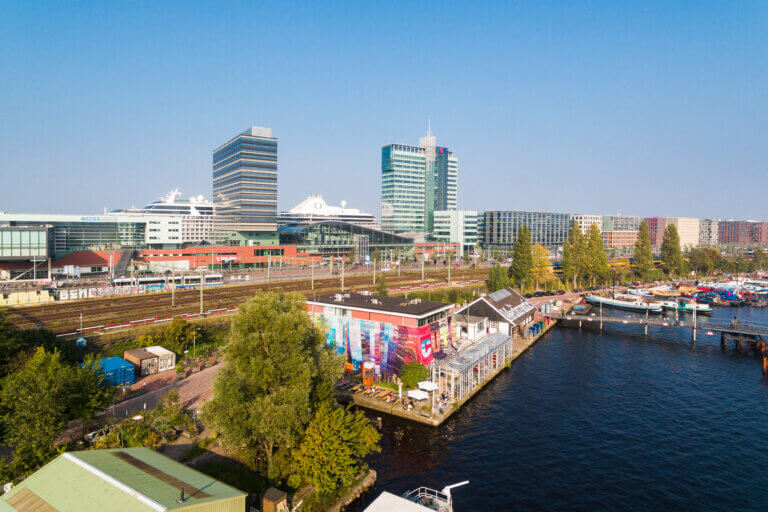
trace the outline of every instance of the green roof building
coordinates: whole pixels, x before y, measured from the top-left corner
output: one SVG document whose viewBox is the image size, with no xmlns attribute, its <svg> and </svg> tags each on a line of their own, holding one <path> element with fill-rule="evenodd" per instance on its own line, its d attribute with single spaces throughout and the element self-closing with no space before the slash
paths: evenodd
<svg viewBox="0 0 768 512">
<path fill-rule="evenodd" d="M 0 512 L 161 512 L 165 511 L 204 512 L 244 512 L 247 494 L 146 448 L 124 448 L 63 453 L 0 498 Z"/>
</svg>

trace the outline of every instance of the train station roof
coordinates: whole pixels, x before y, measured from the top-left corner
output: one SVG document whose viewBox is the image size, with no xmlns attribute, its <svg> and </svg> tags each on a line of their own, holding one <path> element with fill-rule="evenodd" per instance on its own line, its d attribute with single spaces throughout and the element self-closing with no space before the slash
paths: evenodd
<svg viewBox="0 0 768 512">
<path fill-rule="evenodd" d="M 120 449 L 94 450 L 63 453 L 0 498 L 0 512 L 102 512 L 108 510 L 118 510 L 124 512 L 163 512 L 168 510 L 223 511 L 244 510 L 246 494 L 147 448 L 124 448 Z"/>
</svg>

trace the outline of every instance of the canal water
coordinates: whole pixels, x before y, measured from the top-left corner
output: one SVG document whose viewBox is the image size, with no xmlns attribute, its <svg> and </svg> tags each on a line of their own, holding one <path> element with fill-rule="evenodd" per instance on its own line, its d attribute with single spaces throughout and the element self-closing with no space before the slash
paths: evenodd
<svg viewBox="0 0 768 512">
<path fill-rule="evenodd" d="M 354 510 L 361 510 L 384 489 L 398 494 L 422 485 L 437 488 L 467 479 L 472 483 L 454 491 L 455 512 L 503 510 L 764 510 L 768 505 L 768 384 L 763 380 L 760 360 L 747 348 L 738 353 L 731 344 L 723 353 L 719 337 L 700 333 L 694 345 L 688 328 L 650 328 L 647 340 L 639 326 L 607 327 L 604 333 L 558 327 L 544 337 L 441 427 L 432 429 L 383 415 L 382 452 L 371 457 L 369 463 L 378 473 L 377 487 Z M 768 311 L 744 307 L 717 309 L 712 317 L 768 322 Z"/>
</svg>

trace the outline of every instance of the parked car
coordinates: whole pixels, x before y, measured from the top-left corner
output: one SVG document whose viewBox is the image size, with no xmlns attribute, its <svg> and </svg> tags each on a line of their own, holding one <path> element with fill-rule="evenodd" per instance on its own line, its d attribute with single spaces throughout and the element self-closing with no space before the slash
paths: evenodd
<svg viewBox="0 0 768 512">
<path fill-rule="evenodd" d="M 558 290 L 556 293 L 556 295 L 564 295 L 567 293 L 563 290 Z"/>
</svg>

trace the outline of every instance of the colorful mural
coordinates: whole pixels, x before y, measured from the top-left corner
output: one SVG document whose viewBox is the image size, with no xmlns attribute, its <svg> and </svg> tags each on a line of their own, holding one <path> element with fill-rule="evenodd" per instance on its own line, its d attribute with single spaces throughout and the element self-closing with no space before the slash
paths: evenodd
<svg viewBox="0 0 768 512">
<path fill-rule="evenodd" d="M 450 319 L 446 318 L 426 326 L 418 327 L 408 327 L 378 322 L 340 317 L 333 315 L 317 315 L 316 322 L 325 334 L 326 343 L 340 354 L 345 354 L 347 359 L 357 371 L 365 360 L 374 362 L 376 373 L 380 375 L 397 374 L 403 363 L 415 361 L 428 365 L 433 362 L 435 353 L 439 353 L 452 342 L 452 334 Z"/>
</svg>

